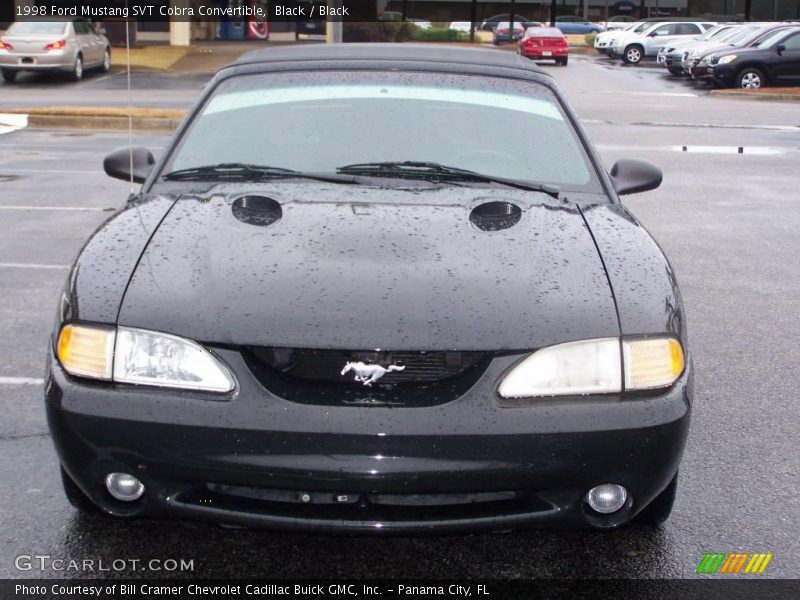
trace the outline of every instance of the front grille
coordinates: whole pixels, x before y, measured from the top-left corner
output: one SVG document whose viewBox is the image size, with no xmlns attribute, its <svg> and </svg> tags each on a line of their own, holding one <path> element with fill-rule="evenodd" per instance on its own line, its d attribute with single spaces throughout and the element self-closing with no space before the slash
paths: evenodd
<svg viewBox="0 0 800 600">
<path fill-rule="evenodd" d="M 355 492 L 351 490 L 326 492 L 294 490 L 282 490 L 208 483 L 205 487 L 179 494 L 175 499 L 181 504 L 232 512 L 268 515 L 285 518 L 362 522 L 366 523 L 380 521 L 400 523 L 411 522 L 440 521 L 487 517 L 497 515 L 528 514 L 552 510 L 554 506 L 535 493 L 518 491 L 486 491 L 452 494 L 388 494 Z"/>
<path fill-rule="evenodd" d="M 357 351 L 251 347 L 244 352 L 246 362 L 254 374 L 268 390 L 288 400 L 310 404 L 335 405 L 422 406 L 439 404 L 455 399 L 471 387 L 486 369 L 491 358 L 489 354 L 482 352 L 434 351 Z M 348 363 L 354 363 L 346 374 L 341 373 Z"/>
</svg>

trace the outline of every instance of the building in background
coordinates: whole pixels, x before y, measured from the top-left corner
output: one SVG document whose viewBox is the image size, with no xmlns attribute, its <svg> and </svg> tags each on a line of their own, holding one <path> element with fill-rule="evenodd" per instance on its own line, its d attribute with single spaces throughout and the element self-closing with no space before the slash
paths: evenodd
<svg viewBox="0 0 800 600">
<path fill-rule="evenodd" d="M 800 19 L 800 0 L 556 0 L 556 15 L 578 15 L 594 21 L 604 21 L 613 16 L 630 16 L 635 18 L 657 16 L 686 16 L 711 18 L 722 21 L 733 20 L 779 20 Z M 311 25 L 285 20 L 264 23 L 245 18 L 189 21 L 173 18 L 166 20 L 136 21 L 129 25 L 129 35 L 134 43 L 167 43 L 175 45 L 189 45 L 196 40 L 210 41 L 219 40 L 263 41 L 272 33 L 292 35 L 318 31 L 320 22 Z M 510 12 L 512 2 L 499 0 L 358 0 L 360 9 L 373 18 L 385 13 L 430 21 L 435 24 L 446 25 L 452 21 L 470 21 L 473 12 L 478 23 L 490 16 Z M 526 18 L 543 21 L 550 21 L 552 2 L 545 0 L 514 0 L 515 14 Z M 162 6 L 184 7 L 212 2 L 219 7 L 239 7 L 249 4 L 267 6 L 270 0 L 147 0 L 157 9 Z M 32 5 L 51 5 L 55 0 L 0 0 L 4 11 L 0 17 L 0 30 L 5 29 L 1 19 L 11 20 L 17 6 Z M 113 43 L 122 45 L 125 41 L 125 24 L 121 19 L 100 19 Z M 280 0 L 282 4 L 289 4 L 292 0 Z M 125 0 L 116 0 L 123 6 Z"/>
</svg>

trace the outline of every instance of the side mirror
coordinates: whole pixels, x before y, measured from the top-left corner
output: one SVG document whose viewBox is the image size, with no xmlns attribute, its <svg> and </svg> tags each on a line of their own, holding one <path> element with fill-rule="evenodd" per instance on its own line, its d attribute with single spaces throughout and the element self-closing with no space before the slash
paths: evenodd
<svg viewBox="0 0 800 600">
<path fill-rule="evenodd" d="M 786 46 L 783 44 L 781 44 L 777 46 L 776 51 L 778 55 L 782 55 L 785 50 L 786 50 Z"/>
<path fill-rule="evenodd" d="M 143 183 L 147 178 L 155 162 L 155 159 L 151 152 L 145 148 L 138 147 L 132 148 L 125 147 L 112 151 L 104 160 L 103 166 L 106 174 L 111 177 L 127 181 L 133 180 L 136 183 Z"/>
<path fill-rule="evenodd" d="M 652 190 L 659 187 L 663 177 L 661 169 L 647 161 L 635 159 L 621 159 L 614 164 L 609 174 L 615 189 L 619 195 L 633 194 Z"/>
</svg>

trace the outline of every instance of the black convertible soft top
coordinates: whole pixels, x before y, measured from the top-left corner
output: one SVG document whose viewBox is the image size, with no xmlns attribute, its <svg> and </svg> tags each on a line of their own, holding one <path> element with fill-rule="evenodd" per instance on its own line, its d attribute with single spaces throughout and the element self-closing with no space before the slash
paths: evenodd
<svg viewBox="0 0 800 600">
<path fill-rule="evenodd" d="M 260 63 L 312 62 L 331 61 L 336 62 L 353 61 L 402 62 L 406 63 L 413 62 L 470 65 L 477 67 L 491 67 L 522 70 L 550 77 L 547 73 L 537 67 L 534 62 L 520 56 L 513 52 L 489 49 L 448 46 L 437 44 L 346 43 L 348 44 L 321 44 L 299 45 L 262 49 L 247 53 L 239 58 L 232 66 L 253 65 Z"/>
</svg>

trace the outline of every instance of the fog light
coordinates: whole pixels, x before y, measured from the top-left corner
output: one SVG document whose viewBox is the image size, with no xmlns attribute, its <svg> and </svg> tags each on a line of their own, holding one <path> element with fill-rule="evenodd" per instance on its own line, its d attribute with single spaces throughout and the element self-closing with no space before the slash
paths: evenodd
<svg viewBox="0 0 800 600">
<path fill-rule="evenodd" d="M 602 514 L 609 514 L 618 511 L 626 502 L 628 495 L 626 488 L 617 484 L 602 484 L 591 489 L 586 495 L 585 500 L 590 507 L 595 511 Z"/>
<path fill-rule="evenodd" d="M 125 502 L 131 502 L 140 498 L 143 494 L 145 490 L 143 483 L 131 474 L 115 472 L 107 475 L 105 479 L 105 484 L 109 493 L 116 499 Z"/>
</svg>

